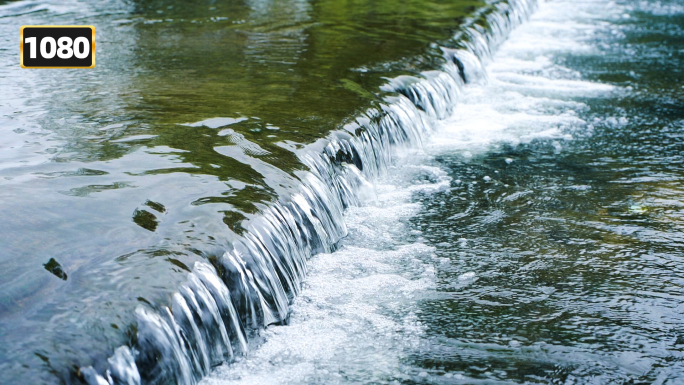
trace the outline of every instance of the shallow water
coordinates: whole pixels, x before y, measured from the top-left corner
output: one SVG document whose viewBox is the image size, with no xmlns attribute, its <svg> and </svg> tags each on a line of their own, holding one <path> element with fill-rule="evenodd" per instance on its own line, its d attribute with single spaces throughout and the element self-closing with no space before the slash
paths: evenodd
<svg viewBox="0 0 684 385">
<path fill-rule="evenodd" d="M 79 16 L 98 27 L 98 71 L 67 71 L 58 79 L 3 66 L 3 126 L 0 177 L 3 279 L 0 294 L 0 381 L 44 382 L 113 379 L 159 383 L 192 383 L 211 371 L 205 383 L 552 383 L 673 382 L 681 377 L 680 298 L 682 142 L 684 126 L 681 73 L 684 6 L 677 2 L 595 2 L 548 1 L 481 66 L 474 56 L 458 56 L 467 85 L 443 77 L 450 72 L 439 46 L 461 49 L 458 26 L 487 7 L 477 2 L 340 3 L 336 2 L 260 2 L 188 5 L 178 2 L 64 3 L 10 2 L 0 6 L 1 36 L 11 42 L 19 24 L 61 23 Z M 385 109 L 396 126 L 373 131 L 376 111 L 355 121 L 370 108 Z M 340 128 L 369 141 L 349 140 L 341 133 L 320 142 L 331 130 Z M 445 70 L 421 74 L 430 82 L 414 82 L 419 70 Z M 12 51 L 0 51 L 2 61 L 12 64 Z M 250 277 L 241 287 L 235 276 Z"/>
<path fill-rule="evenodd" d="M 0 150 L 0 333 L 0 382 L 12 382 L 17 374 L 35 383 L 56 381 L 55 375 L 70 382 L 73 368 L 105 362 L 116 346 L 127 343 L 135 333 L 135 307 L 168 302 L 196 261 L 223 254 L 244 230 L 244 221 L 258 216 L 279 198 L 299 190 L 304 166 L 297 152 L 383 101 L 383 76 L 415 73 L 443 62 L 440 51 L 429 44 L 449 38 L 463 19 L 485 5 L 478 1 L 353 1 L 230 1 L 224 2 L 146 1 L 1 1 L 0 5 Z M 97 62 L 95 70 L 23 70 L 18 67 L 16 44 L 20 25 L 91 24 L 96 26 Z"/>
<path fill-rule="evenodd" d="M 682 271 L 682 185 L 684 174 L 684 121 L 682 73 L 684 10 L 681 3 L 621 3 L 559 2 L 546 3 L 529 24 L 516 31 L 491 64 L 489 85 L 468 95 L 444 128 L 451 140 L 472 124 L 501 128 L 492 135 L 479 132 L 455 143 L 459 146 L 490 148 L 469 153 L 451 151 L 453 143 L 440 142 L 433 162 L 455 180 L 449 193 L 420 198 L 425 208 L 411 222 L 436 249 L 437 299 L 424 301 L 420 319 L 428 330 L 424 345 L 408 359 L 437 377 L 443 373 L 481 380 L 569 383 L 678 383 L 682 378 Z M 536 139 L 528 130 L 536 126 L 548 139 Z M 493 110 L 483 122 L 479 109 Z"/>
<path fill-rule="evenodd" d="M 313 257 L 311 271 L 288 326 L 270 328 L 263 334 L 264 344 L 248 358 L 215 371 L 205 384 L 358 383 L 679 383 L 684 375 L 682 363 L 682 253 L 684 157 L 684 123 L 682 69 L 684 7 L 679 3 L 550 1 L 543 4 L 530 21 L 515 30 L 488 64 L 486 78 L 465 88 L 450 118 L 436 122 L 437 130 L 422 150 L 403 159 L 377 187 L 377 198 L 347 212 L 348 235 L 337 252 Z"/>
</svg>

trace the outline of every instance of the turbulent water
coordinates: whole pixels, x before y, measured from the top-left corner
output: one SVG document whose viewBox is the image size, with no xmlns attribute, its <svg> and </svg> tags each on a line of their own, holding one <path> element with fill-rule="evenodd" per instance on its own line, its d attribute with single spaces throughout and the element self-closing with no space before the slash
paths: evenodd
<svg viewBox="0 0 684 385">
<path fill-rule="evenodd" d="M 100 72 L 20 72 L 9 64 L 0 71 L 3 92 L 0 167 L 3 265 L 0 300 L 0 382 L 119 384 L 158 383 L 550 383 L 675 383 L 683 377 L 681 324 L 683 215 L 684 145 L 683 77 L 684 5 L 675 1 L 512 1 L 490 2 L 419 2 L 343 5 L 333 2 L 258 2 L 191 5 L 169 2 L 60 3 L 19 1 L 0 5 L 2 38 L 14 42 L 13 28 L 20 24 L 58 24 L 75 17 L 101 22 L 103 33 L 97 37 Z M 5 63 L 12 63 L 10 50 L 0 52 Z"/>
<path fill-rule="evenodd" d="M 337 252 L 314 257 L 303 294 L 295 301 L 290 326 L 270 328 L 263 336 L 265 343 L 248 358 L 215 371 L 205 384 L 248 383 L 680 383 L 684 377 L 682 334 L 682 198 L 684 175 L 684 123 L 682 71 L 684 5 L 676 3 L 633 2 L 615 3 L 557 1 L 544 3 L 526 24 L 518 28 L 484 67 L 470 68 L 476 81 L 465 87 L 448 118 L 435 122 L 435 132 L 420 151 L 400 159 L 377 187 L 377 198 L 346 212 L 349 232 Z"/>
</svg>

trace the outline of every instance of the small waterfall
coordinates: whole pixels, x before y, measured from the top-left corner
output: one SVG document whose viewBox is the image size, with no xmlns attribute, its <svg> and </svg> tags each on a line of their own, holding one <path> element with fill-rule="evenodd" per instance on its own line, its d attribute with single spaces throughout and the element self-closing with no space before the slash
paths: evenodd
<svg viewBox="0 0 684 385">
<path fill-rule="evenodd" d="M 80 368 L 80 374 L 87 383 L 100 385 L 156 383 L 195 384 L 215 366 L 246 352 L 251 338 L 263 327 L 287 322 L 291 302 L 298 293 L 307 270 L 307 259 L 319 252 L 333 252 L 338 241 L 347 234 L 343 216 L 344 208 L 358 204 L 369 191 L 368 184 L 384 173 L 399 149 L 419 146 L 430 133 L 433 120 L 448 117 L 464 84 L 486 79 L 484 65 L 513 28 L 524 21 L 534 9 L 536 0 L 511 0 L 495 3 L 467 22 L 450 43 L 452 47 L 441 47 L 446 62 L 440 70 L 427 71 L 418 76 L 399 76 L 381 88 L 395 95 L 386 97 L 381 108 L 369 110 L 350 124 L 300 151 L 299 158 L 310 170 L 299 175 L 301 186 L 298 193 L 285 197 L 247 224 L 243 237 L 221 256 L 195 264 L 185 283 L 173 296 L 169 304 L 136 308 L 137 336 L 131 346 L 122 346 L 97 370 L 92 367 Z"/>
</svg>

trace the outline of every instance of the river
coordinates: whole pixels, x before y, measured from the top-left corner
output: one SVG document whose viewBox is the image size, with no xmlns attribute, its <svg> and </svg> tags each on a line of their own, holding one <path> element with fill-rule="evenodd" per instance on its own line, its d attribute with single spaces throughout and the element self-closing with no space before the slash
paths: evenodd
<svg viewBox="0 0 684 385">
<path fill-rule="evenodd" d="M 11 49 L 0 51 L 2 89 L 0 151 L 0 262 L 0 382 L 7 383 L 259 383 L 677 383 L 684 376 L 682 335 L 684 188 L 684 4 L 677 1 L 507 1 L 334 2 L 268 1 L 186 3 L 169 1 L 61 2 L 18 1 L 0 4 L 0 38 L 10 46 L 21 24 L 94 24 L 98 46 L 96 70 L 21 70 Z"/>
</svg>

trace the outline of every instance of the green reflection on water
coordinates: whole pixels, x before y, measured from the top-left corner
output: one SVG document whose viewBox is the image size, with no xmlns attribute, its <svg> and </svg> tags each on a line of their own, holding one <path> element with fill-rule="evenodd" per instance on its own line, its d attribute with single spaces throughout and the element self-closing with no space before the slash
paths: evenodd
<svg viewBox="0 0 684 385">
<path fill-rule="evenodd" d="M 390 77 L 438 68 L 443 58 L 430 43 L 448 40 L 461 21 L 486 2 L 465 0 L 293 1 L 135 1 L 89 2 L 45 1 L 46 7 L 37 10 L 29 3 L 9 2 L 14 8 L 0 9 L 0 39 L 15 43 L 17 24 L 95 24 L 98 62 L 94 70 L 20 72 L 12 52 L 0 52 L 0 61 L 8 71 L 0 74 L 9 107 L 1 105 L 2 138 L 21 144 L 2 155 L 0 222 L 0 261 L 5 269 L 0 273 L 0 314 L 6 322 L 0 323 L 0 383 L 10 376 L 36 384 L 54 382 L 54 375 L 73 380 L 71 368 L 105 361 L 113 349 L 130 339 L 124 332 L 132 322 L 132 311 L 139 303 L 165 303 L 195 261 L 218 255 L 242 229 L 242 222 L 296 184 L 298 171 L 304 169 L 292 150 L 317 140 L 381 101 L 378 87 Z M 59 263 L 69 280 L 59 280 L 43 264 L 52 258 Z M 192 124 L 214 118 L 233 118 L 232 124 L 220 127 Z"/>
<path fill-rule="evenodd" d="M 278 1 L 262 4 L 246 2 L 209 3 L 203 2 L 136 1 L 134 21 L 136 35 L 135 84 L 141 99 L 134 105 L 127 106 L 135 115 L 142 111 L 143 119 L 151 124 L 148 131 L 160 136 L 153 143 L 191 151 L 185 157 L 200 170 L 193 171 L 224 177 L 229 172 L 237 175 L 232 177 L 251 183 L 257 182 L 249 175 L 242 175 L 238 167 L 225 166 L 220 169 L 210 166 L 217 158 L 209 149 L 223 142 L 217 138 L 200 138 L 213 133 L 172 129 L 173 124 L 195 122 L 214 117 L 257 117 L 244 124 L 233 128 L 274 155 L 269 161 L 285 171 L 292 171 L 301 167 L 292 155 L 270 144 L 287 140 L 303 144 L 318 139 L 378 102 L 377 89 L 384 82 L 383 77 L 435 68 L 441 59 L 438 55 L 423 55 L 429 43 L 447 38 L 460 21 L 483 3 L 475 1 L 413 1 L 318 1 L 314 2 Z"/>
</svg>

